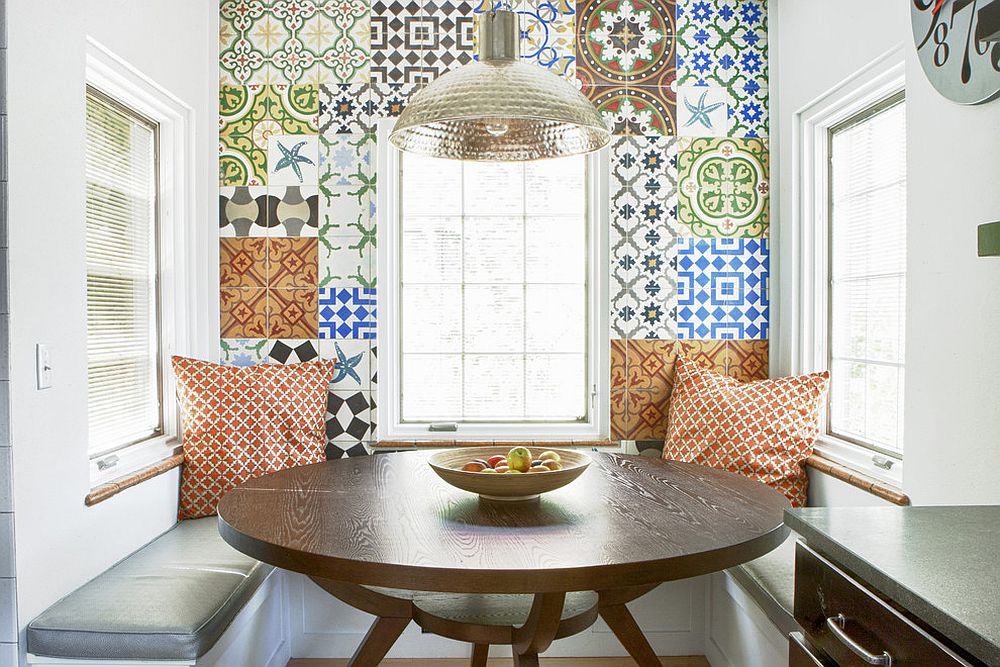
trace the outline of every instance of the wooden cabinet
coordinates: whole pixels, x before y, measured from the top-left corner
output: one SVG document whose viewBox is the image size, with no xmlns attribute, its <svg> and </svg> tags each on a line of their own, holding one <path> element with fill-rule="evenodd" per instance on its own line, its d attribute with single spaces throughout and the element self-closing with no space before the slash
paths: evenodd
<svg viewBox="0 0 1000 667">
<path fill-rule="evenodd" d="M 790 636 L 789 667 L 847 667 L 877 665 L 888 667 L 953 667 L 970 665 L 925 631 L 915 622 L 889 605 L 821 555 L 800 542 L 796 544 L 795 565 L 794 616 L 804 633 L 803 637 Z"/>
</svg>

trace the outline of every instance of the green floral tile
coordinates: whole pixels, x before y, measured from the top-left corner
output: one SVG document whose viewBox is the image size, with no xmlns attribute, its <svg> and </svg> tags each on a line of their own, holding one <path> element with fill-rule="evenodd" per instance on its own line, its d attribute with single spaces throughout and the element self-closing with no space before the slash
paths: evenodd
<svg viewBox="0 0 1000 667">
<path fill-rule="evenodd" d="M 227 84 L 278 83 L 364 83 L 369 79 L 370 39 L 370 8 L 367 0 L 340 0 L 333 2 L 317 0 L 224 0 L 220 6 L 220 51 L 221 81 Z"/>
<path fill-rule="evenodd" d="M 268 339 L 220 339 L 220 362 L 225 365 L 242 366 L 251 366 L 267 362 Z"/>
<path fill-rule="evenodd" d="M 332 203 L 335 190 L 344 189 L 360 203 L 374 196 L 376 185 L 376 176 L 373 163 L 376 146 L 375 134 L 364 134 L 320 135 L 319 160 L 319 181 L 322 203 L 328 205 Z"/>
<path fill-rule="evenodd" d="M 267 185 L 269 138 L 273 135 L 316 134 L 318 130 L 319 99 L 317 86 L 308 85 L 266 85 L 234 86 L 222 85 L 220 91 L 220 182 L 221 186 Z"/>
<path fill-rule="evenodd" d="M 370 213 L 369 196 L 359 201 L 349 187 L 333 187 L 331 191 L 331 204 L 323 206 L 319 253 L 320 287 L 340 285 L 360 285 L 364 287 L 375 287 L 375 256 L 377 243 L 375 222 Z"/>
<path fill-rule="evenodd" d="M 769 224 L 769 154 L 766 140 L 750 138 L 744 139 L 722 138 L 681 138 L 678 154 L 678 218 L 680 223 L 690 229 L 691 235 L 701 237 L 761 237 L 767 235 Z"/>
</svg>

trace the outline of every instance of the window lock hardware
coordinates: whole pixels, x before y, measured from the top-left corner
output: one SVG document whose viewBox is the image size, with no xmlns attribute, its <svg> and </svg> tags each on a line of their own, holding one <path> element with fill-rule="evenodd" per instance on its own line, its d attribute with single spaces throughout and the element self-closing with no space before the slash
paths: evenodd
<svg viewBox="0 0 1000 667">
<path fill-rule="evenodd" d="M 895 461 L 888 457 L 879 454 L 875 454 L 872 459 L 873 464 L 877 467 L 884 470 L 889 470 L 894 466 Z"/>
<path fill-rule="evenodd" d="M 453 422 L 437 422 L 429 424 L 429 431 L 434 432 L 457 432 L 457 424 Z"/>
<path fill-rule="evenodd" d="M 95 462 L 99 471 L 106 471 L 116 466 L 119 461 L 119 457 L 113 454 L 102 458 Z"/>
</svg>

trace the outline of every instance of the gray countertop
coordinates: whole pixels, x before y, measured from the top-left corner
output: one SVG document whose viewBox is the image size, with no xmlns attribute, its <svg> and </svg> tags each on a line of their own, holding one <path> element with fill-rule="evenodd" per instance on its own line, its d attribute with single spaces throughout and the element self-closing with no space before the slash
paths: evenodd
<svg viewBox="0 0 1000 667">
<path fill-rule="evenodd" d="M 785 510 L 785 523 L 805 538 L 808 543 L 865 581 L 873 589 L 973 656 L 989 665 L 1000 665 L 1000 506 L 963 506 L 959 507 L 929 507 L 805 508 Z"/>
</svg>

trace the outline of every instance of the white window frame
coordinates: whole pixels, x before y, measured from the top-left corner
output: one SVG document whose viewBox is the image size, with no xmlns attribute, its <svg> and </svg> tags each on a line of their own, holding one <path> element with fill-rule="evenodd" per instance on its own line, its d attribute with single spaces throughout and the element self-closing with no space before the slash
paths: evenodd
<svg viewBox="0 0 1000 667">
<path fill-rule="evenodd" d="M 196 258 L 203 256 L 196 244 L 208 242 L 207 234 L 195 233 L 197 215 L 193 183 L 196 166 L 194 160 L 194 110 L 93 39 L 88 37 L 86 57 L 86 85 L 157 124 L 159 137 L 158 184 L 158 227 L 160 330 L 160 354 L 163 433 L 113 452 L 89 459 L 90 483 L 94 487 L 158 463 L 180 451 L 179 422 L 170 359 L 173 354 L 191 354 L 198 343 L 198 327 L 207 324 L 198 321 L 199 302 L 206 300 L 195 291 L 199 276 L 204 279 L 205 271 L 198 268 Z"/>
<path fill-rule="evenodd" d="M 905 53 L 900 44 L 793 115 L 792 182 L 792 202 L 787 279 L 781 285 L 790 291 L 791 312 L 786 315 L 791 320 L 790 361 L 792 374 L 800 374 L 829 370 L 829 262 L 830 130 L 852 117 L 905 90 Z M 824 457 L 875 478 L 897 486 L 902 484 L 903 460 L 887 457 L 859 444 L 830 435 L 827 422 L 828 413 L 825 409 L 815 451 Z"/>
<path fill-rule="evenodd" d="M 380 119 L 378 126 L 378 148 L 377 171 L 381 185 L 377 192 L 378 229 L 377 292 L 379 319 L 377 336 L 378 354 L 378 372 L 379 440 L 434 440 L 451 439 L 474 440 L 603 440 L 610 436 L 610 350 L 608 300 L 609 263 L 608 236 L 608 156 L 606 148 L 588 156 L 589 198 L 587 210 L 590 227 L 588 252 L 593 259 L 588 268 L 588 308 L 591 315 L 591 329 L 587 337 L 588 375 L 592 388 L 587 421 L 578 423 L 458 423 L 456 431 L 430 431 L 427 424 L 404 423 L 401 418 L 399 363 L 390 363 L 400 357 L 400 296 L 396 288 L 400 279 L 399 254 L 400 209 L 398 195 L 399 153 L 388 140 L 395 119 Z"/>
</svg>

